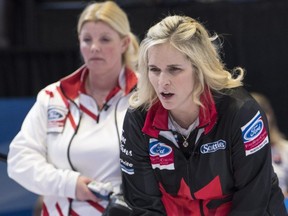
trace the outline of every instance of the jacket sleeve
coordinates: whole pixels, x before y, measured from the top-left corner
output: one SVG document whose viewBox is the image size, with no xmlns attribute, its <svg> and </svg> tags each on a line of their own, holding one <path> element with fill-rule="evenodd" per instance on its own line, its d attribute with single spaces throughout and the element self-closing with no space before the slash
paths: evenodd
<svg viewBox="0 0 288 216">
<path fill-rule="evenodd" d="M 10 144 L 8 156 L 8 167 L 7 169 L 9 177 L 11 178 L 28 190 L 39 195 L 49 195 L 65 197 L 75 198 L 75 192 L 76 184 L 79 173 L 73 171 L 68 169 L 57 169 L 53 164 L 49 163 L 47 155 L 46 135 L 47 129 L 47 111 L 48 97 L 44 91 L 41 91 L 38 95 L 37 100 L 25 118 L 20 130 Z"/>
<path fill-rule="evenodd" d="M 244 215 L 248 216 L 269 215 L 287 215 L 281 210 L 275 214 L 274 210 L 269 209 L 270 203 L 275 197 L 271 192 L 278 194 L 276 199 L 280 210 L 283 206 L 283 197 L 277 184 L 273 184 L 273 180 L 274 173 L 271 160 L 271 149 L 269 141 L 269 134 L 267 120 L 265 115 L 255 101 L 250 101 L 245 103 L 235 115 L 235 117 L 232 122 L 232 131 L 231 156 L 231 162 L 234 175 L 235 185 L 235 191 L 232 202 L 232 210 L 228 216 L 240 216 Z"/>
<path fill-rule="evenodd" d="M 154 172 L 151 166 L 149 155 L 149 139 L 142 132 L 145 116 L 141 115 L 139 110 L 132 111 L 134 110 L 129 109 L 125 117 L 122 136 L 120 157 L 123 182 L 124 198 L 133 211 L 133 216 L 143 216 L 154 215 L 152 216 L 167 215 L 161 200 L 161 194 L 158 183 L 155 177 Z"/>
</svg>

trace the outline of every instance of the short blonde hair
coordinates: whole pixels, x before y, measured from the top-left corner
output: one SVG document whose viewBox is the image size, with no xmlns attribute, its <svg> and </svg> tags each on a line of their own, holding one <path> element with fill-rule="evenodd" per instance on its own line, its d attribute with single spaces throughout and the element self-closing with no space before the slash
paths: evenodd
<svg viewBox="0 0 288 216">
<path fill-rule="evenodd" d="M 232 72 L 227 71 L 224 67 L 219 54 L 219 47 L 213 42 L 218 36 L 211 37 L 203 25 L 194 19 L 186 16 L 172 15 L 174 16 L 168 16 L 161 21 L 150 28 L 144 40 L 141 42 L 140 47 L 138 63 L 138 68 L 140 76 L 139 79 L 138 89 L 130 99 L 130 105 L 135 108 L 143 105 L 145 109 L 149 109 L 158 99 L 155 91 L 148 78 L 148 57 L 147 55 L 149 48 L 158 44 L 169 43 L 186 56 L 191 62 L 196 74 L 195 86 L 193 92 L 193 99 L 196 104 L 203 106 L 199 98 L 207 86 L 210 90 L 219 91 L 225 88 L 232 88 L 241 86 L 244 75 L 244 70 L 239 67 L 235 68 Z"/>
<path fill-rule="evenodd" d="M 123 55 L 123 63 L 132 69 L 135 69 L 137 63 L 138 57 L 139 45 L 137 37 L 131 32 L 130 28 L 130 24 L 127 15 L 115 2 L 111 1 L 105 1 L 107 2 L 93 3 L 89 4 L 83 11 L 80 15 L 78 22 L 77 29 L 78 35 L 79 35 L 83 26 L 86 22 L 93 21 L 93 22 L 102 21 L 106 23 L 119 33 L 120 37 L 122 38 L 126 36 L 130 37 L 130 43 L 128 48 Z"/>
</svg>

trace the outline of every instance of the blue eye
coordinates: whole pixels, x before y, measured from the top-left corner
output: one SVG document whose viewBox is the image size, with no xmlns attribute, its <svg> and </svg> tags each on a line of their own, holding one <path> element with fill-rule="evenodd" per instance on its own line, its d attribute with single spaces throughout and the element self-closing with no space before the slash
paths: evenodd
<svg viewBox="0 0 288 216">
<path fill-rule="evenodd" d="M 155 72 L 153 73 L 157 72 L 161 72 L 159 71 L 161 70 L 155 67 L 150 67 L 148 68 L 149 72 Z"/>
<path fill-rule="evenodd" d="M 92 39 L 90 38 L 83 38 L 83 41 L 87 43 L 92 41 Z"/>
<path fill-rule="evenodd" d="M 106 38 L 101 38 L 101 41 L 104 42 L 110 42 L 112 40 L 110 38 L 104 37 Z"/>
<path fill-rule="evenodd" d="M 170 69 L 169 67 L 169 71 L 168 69 L 169 73 L 174 73 L 179 72 L 182 70 L 180 68 L 176 67 L 171 67 Z"/>
</svg>

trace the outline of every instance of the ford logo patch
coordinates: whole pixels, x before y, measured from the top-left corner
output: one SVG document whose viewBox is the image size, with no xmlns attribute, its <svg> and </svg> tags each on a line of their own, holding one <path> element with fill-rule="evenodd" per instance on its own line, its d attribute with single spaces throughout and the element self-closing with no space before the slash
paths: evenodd
<svg viewBox="0 0 288 216">
<path fill-rule="evenodd" d="M 247 140 L 251 140 L 258 136 L 261 132 L 263 128 L 263 121 L 260 119 L 257 121 L 252 125 L 248 129 L 244 134 L 244 139 Z"/>
<path fill-rule="evenodd" d="M 58 120 L 56 121 L 63 120 L 65 118 L 65 114 L 64 111 L 60 110 L 61 109 L 52 108 L 48 110 L 48 119 L 49 121 L 53 121 Z"/>
<path fill-rule="evenodd" d="M 150 147 L 150 155 L 152 156 L 156 156 L 158 155 L 162 157 L 169 155 L 172 151 L 172 148 L 162 143 L 157 143 L 159 144 L 155 144 Z"/>
</svg>

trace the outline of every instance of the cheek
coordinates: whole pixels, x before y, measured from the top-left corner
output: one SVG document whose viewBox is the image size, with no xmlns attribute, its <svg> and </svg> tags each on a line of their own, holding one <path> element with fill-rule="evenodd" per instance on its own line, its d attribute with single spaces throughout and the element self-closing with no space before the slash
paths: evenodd
<svg viewBox="0 0 288 216">
<path fill-rule="evenodd" d="M 195 84 L 195 76 L 191 73 L 184 77 L 183 78 L 180 82 L 181 83 L 182 83 L 188 87 L 188 86 L 193 89 Z"/>
<path fill-rule="evenodd" d="M 154 75 L 148 72 L 148 78 L 153 87 L 156 88 L 158 81 L 157 77 Z"/>
<path fill-rule="evenodd" d="M 107 47 L 103 49 L 103 53 L 108 56 L 114 56 L 118 55 L 119 52 L 114 48 L 111 47 Z"/>
<path fill-rule="evenodd" d="M 102 53 L 106 56 L 114 56 L 114 58 L 117 57 L 117 58 L 121 57 L 122 54 L 121 47 L 118 46 L 120 45 L 108 45 L 110 46 L 106 46 L 102 48 Z"/>
<path fill-rule="evenodd" d="M 82 55 L 82 56 L 85 60 L 88 56 L 89 52 L 89 47 L 84 45 L 80 45 L 80 51 Z"/>
</svg>

